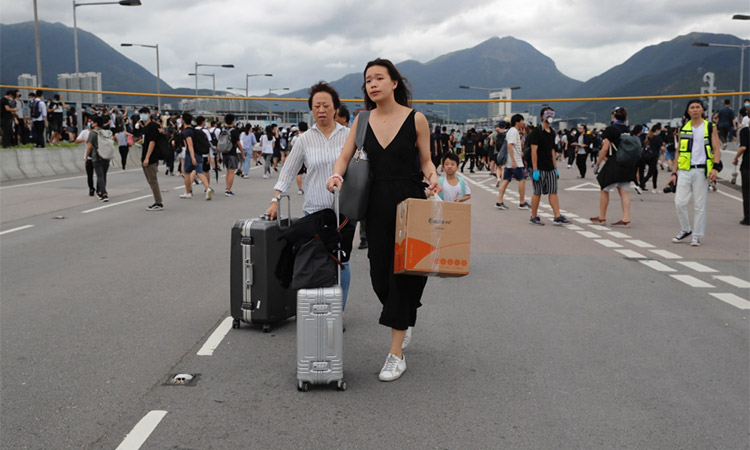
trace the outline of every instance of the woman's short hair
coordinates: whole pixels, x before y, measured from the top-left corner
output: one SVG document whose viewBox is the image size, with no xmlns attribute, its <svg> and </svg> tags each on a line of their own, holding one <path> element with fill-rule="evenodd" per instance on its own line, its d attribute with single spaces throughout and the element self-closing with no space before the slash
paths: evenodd
<svg viewBox="0 0 750 450">
<path fill-rule="evenodd" d="M 369 68 L 375 66 L 381 66 L 386 68 L 392 81 L 396 81 L 397 85 L 394 91 L 394 97 L 397 103 L 409 107 L 411 106 L 411 94 L 407 79 L 403 77 L 393 63 L 389 60 L 381 58 L 378 58 L 367 63 L 363 73 L 363 79 L 362 90 L 364 97 L 365 105 L 368 110 L 373 110 L 376 106 L 375 102 L 370 99 L 366 87 L 366 73 Z"/>
<path fill-rule="evenodd" d="M 321 80 L 320 82 L 312 86 L 309 91 L 308 105 L 310 110 L 312 110 L 312 103 L 314 95 L 320 92 L 325 92 L 331 95 L 333 102 L 334 109 L 338 110 L 340 106 L 340 101 L 339 96 L 336 90 L 329 84 Z"/>
</svg>

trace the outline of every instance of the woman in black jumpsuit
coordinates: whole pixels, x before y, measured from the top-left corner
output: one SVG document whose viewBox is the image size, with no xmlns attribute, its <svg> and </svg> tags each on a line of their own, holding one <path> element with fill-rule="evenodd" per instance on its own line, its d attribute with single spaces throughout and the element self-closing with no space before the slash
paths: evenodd
<svg viewBox="0 0 750 450">
<path fill-rule="evenodd" d="M 379 323 L 392 329 L 391 349 L 379 377 L 383 381 L 392 381 L 400 377 L 406 367 L 402 349 L 408 342 L 404 341 L 407 329 L 415 325 L 417 308 L 421 306 L 421 298 L 426 282 L 425 276 L 397 275 L 393 274 L 396 213 L 396 206 L 407 198 L 425 198 L 425 178 L 432 192 L 439 192 L 438 178 L 430 153 L 430 132 L 426 118 L 409 107 L 410 94 L 403 78 L 391 62 L 383 59 L 377 59 L 368 63 L 365 69 L 363 91 L 367 108 L 371 111 L 364 144 L 373 177 L 367 215 L 367 232 L 369 244 L 370 274 L 373 288 L 383 306 Z M 342 186 L 342 177 L 355 151 L 355 133 L 351 133 L 334 168 L 334 173 L 327 182 L 329 190 Z M 397 130 L 390 142 L 384 134 Z M 358 117 L 351 128 L 356 129 Z"/>
</svg>

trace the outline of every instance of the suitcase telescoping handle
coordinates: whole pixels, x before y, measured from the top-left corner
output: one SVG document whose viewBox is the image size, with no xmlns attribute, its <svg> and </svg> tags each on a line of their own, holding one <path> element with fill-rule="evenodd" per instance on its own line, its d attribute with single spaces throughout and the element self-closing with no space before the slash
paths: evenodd
<svg viewBox="0 0 750 450">
<path fill-rule="evenodd" d="M 280 205 L 283 198 L 286 198 L 287 202 L 287 217 L 288 221 L 287 223 L 287 227 L 291 225 L 291 196 L 287 193 L 280 193 L 278 197 L 279 210 L 278 210 L 276 218 L 277 224 L 281 229 L 281 222 Z"/>
</svg>

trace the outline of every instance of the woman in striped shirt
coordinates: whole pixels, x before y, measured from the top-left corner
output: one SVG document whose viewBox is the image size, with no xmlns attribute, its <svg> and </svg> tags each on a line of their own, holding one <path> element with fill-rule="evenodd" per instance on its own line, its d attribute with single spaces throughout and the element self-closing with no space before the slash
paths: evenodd
<svg viewBox="0 0 750 450">
<path fill-rule="evenodd" d="M 296 138 L 292 149 L 287 158 L 274 188 L 275 192 L 270 205 L 266 212 L 272 220 L 277 216 L 278 194 L 286 191 L 296 177 L 303 165 L 308 169 L 303 186 L 305 197 L 302 211 L 307 215 L 325 209 L 333 207 L 334 195 L 326 188 L 326 180 L 331 173 L 349 134 L 349 129 L 337 123 L 333 118 L 340 105 L 339 97 L 334 88 L 323 81 L 311 87 L 308 103 L 316 122 L 311 129 Z M 345 262 L 341 274 L 344 308 L 347 300 L 350 278 L 349 263 Z"/>
</svg>

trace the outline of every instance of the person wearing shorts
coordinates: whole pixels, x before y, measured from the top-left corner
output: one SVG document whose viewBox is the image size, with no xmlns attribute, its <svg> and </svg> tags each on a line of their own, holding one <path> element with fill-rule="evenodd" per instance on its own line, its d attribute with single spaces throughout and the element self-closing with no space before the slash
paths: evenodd
<svg viewBox="0 0 750 450">
<path fill-rule="evenodd" d="M 196 151 L 194 140 L 195 133 L 202 133 L 202 130 L 194 128 L 192 125 L 193 116 L 189 113 L 184 113 L 182 117 L 184 125 L 183 135 L 183 139 L 186 150 L 183 165 L 185 192 L 180 194 L 180 198 L 187 199 L 192 198 L 192 185 L 193 181 L 192 172 L 195 171 L 197 177 L 206 189 L 207 195 L 207 200 L 209 200 L 212 192 L 203 169 L 202 155 Z"/>
<path fill-rule="evenodd" d="M 240 137 L 240 131 L 234 126 L 235 116 L 230 113 L 225 116 L 225 123 L 227 128 L 229 128 L 230 139 L 232 143 L 232 150 L 226 154 L 218 153 L 219 162 L 222 162 L 227 170 L 226 175 L 226 183 L 225 196 L 230 197 L 235 195 L 232 191 L 232 187 L 236 172 L 239 167 L 239 158 L 245 159 L 244 151 Z"/>
<path fill-rule="evenodd" d="M 556 164 L 555 145 L 556 132 L 552 129 L 551 125 L 556 115 L 554 110 L 550 107 L 544 107 L 540 113 L 541 125 L 535 128 L 529 136 L 529 143 L 531 147 L 531 156 L 533 173 L 532 177 L 534 190 L 532 197 L 530 225 L 544 225 L 537 213 L 542 195 L 548 195 L 548 200 L 554 214 L 553 225 L 567 225 L 572 223 L 560 213 L 559 200 L 557 193 L 557 181 L 559 174 Z"/>
<path fill-rule="evenodd" d="M 499 191 L 498 200 L 495 206 L 499 209 L 504 210 L 510 209 L 503 202 L 504 192 L 513 179 L 518 180 L 519 184 L 518 188 L 520 200 L 518 209 L 529 210 L 530 206 L 525 200 L 525 185 L 526 173 L 523 161 L 523 145 L 521 141 L 521 132 L 525 127 L 523 115 L 515 114 L 511 119 L 511 126 L 506 135 L 507 156 L 503 173 L 503 180 Z"/>
</svg>

